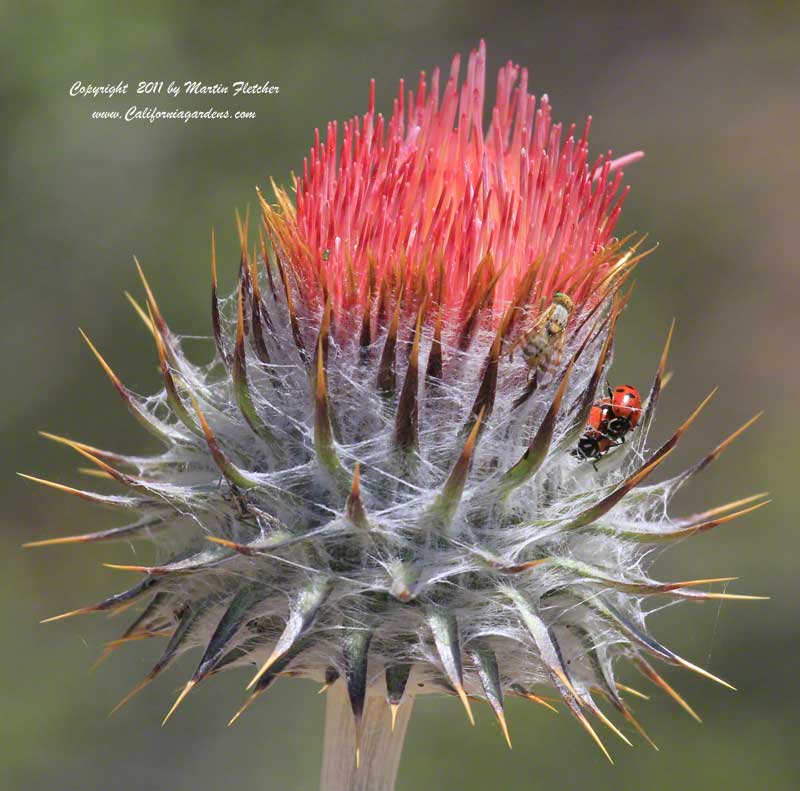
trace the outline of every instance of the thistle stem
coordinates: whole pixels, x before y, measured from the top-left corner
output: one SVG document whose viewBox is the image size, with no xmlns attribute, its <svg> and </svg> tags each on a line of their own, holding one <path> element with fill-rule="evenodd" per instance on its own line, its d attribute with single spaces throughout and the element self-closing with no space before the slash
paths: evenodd
<svg viewBox="0 0 800 791">
<path fill-rule="evenodd" d="M 361 731 L 360 766 L 356 767 L 355 723 L 345 683 L 340 680 L 327 691 L 323 762 L 321 774 L 320 791 L 393 791 L 408 723 L 413 705 L 413 697 L 407 695 L 396 714 L 395 729 L 391 729 L 391 711 L 380 689 L 369 690 L 365 701 Z"/>
</svg>

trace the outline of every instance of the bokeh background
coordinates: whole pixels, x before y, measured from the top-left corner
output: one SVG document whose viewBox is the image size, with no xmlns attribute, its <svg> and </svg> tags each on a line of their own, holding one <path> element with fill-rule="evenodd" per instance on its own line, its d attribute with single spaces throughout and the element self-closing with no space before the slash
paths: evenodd
<svg viewBox="0 0 800 791">
<path fill-rule="evenodd" d="M 531 67 L 533 89 L 550 94 L 556 117 L 567 122 L 594 114 L 593 151 L 646 149 L 648 157 L 627 173 L 633 188 L 619 230 L 647 230 L 661 245 L 640 269 L 635 296 L 623 320 L 613 378 L 647 387 L 671 317 L 679 318 L 672 363 L 676 376 L 665 394 L 659 427 L 665 436 L 715 384 L 722 390 L 676 454 L 692 462 L 756 411 L 767 413 L 682 500 L 686 512 L 767 489 L 775 501 L 757 514 L 681 545 L 659 560 L 658 572 L 666 579 L 740 575 L 735 589 L 773 597 L 770 602 L 674 607 L 654 616 L 656 631 L 681 653 L 738 685 L 737 694 L 667 669 L 667 675 L 706 718 L 700 727 L 659 692 L 636 709 L 662 751 L 611 743 L 617 766 L 610 766 L 566 713 L 556 717 L 529 703 L 510 701 L 511 753 L 485 710 L 476 729 L 469 728 L 456 701 L 424 698 L 417 706 L 400 773 L 399 789 L 797 789 L 800 785 L 798 506 L 798 268 L 797 255 L 800 106 L 800 18 L 797 3 L 559 3 L 393 0 L 378 4 L 294 2 L 166 4 L 0 3 L 0 119 L 2 425 L 0 559 L 2 643 L 0 678 L 0 786 L 4 789 L 314 789 L 320 765 L 323 701 L 312 684 L 281 682 L 231 730 L 224 724 L 242 699 L 245 676 L 222 677 L 196 691 L 163 731 L 159 721 L 197 657 L 170 670 L 111 721 L 107 712 L 152 665 L 158 646 L 129 646 L 90 676 L 86 670 L 120 625 L 99 615 L 39 626 L 38 619 L 100 599 L 124 580 L 100 563 L 131 557 L 126 545 L 21 550 L 22 541 L 108 527 L 115 516 L 13 476 L 16 469 L 79 485 L 77 456 L 36 436 L 41 428 L 131 452 L 149 448 L 76 332 L 79 325 L 88 331 L 126 382 L 142 393 L 159 386 L 152 344 L 123 297 L 124 288 L 140 293 L 131 255 L 141 259 L 172 325 L 187 333 L 208 334 L 209 234 L 216 227 L 223 284 L 231 286 L 236 265 L 234 209 L 256 204 L 253 188 L 300 167 L 316 126 L 364 111 L 369 77 L 377 77 L 379 105 L 388 111 L 398 77 L 412 78 L 487 39 L 491 74 L 508 58 Z M 130 98 L 91 101 L 67 96 L 72 82 L 269 80 L 281 87 L 279 96 L 197 101 L 258 112 L 255 120 L 123 124 L 91 120 L 91 109 L 126 108 Z M 161 96 L 161 107 L 194 106 Z"/>
</svg>

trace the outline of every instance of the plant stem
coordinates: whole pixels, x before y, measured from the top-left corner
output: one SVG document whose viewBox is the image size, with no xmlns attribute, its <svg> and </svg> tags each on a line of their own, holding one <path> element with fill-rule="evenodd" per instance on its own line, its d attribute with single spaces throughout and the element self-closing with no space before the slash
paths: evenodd
<svg viewBox="0 0 800 791">
<path fill-rule="evenodd" d="M 356 768 L 356 747 L 354 718 L 344 681 L 339 680 L 327 692 L 323 761 L 321 776 L 320 791 L 393 791 L 407 727 L 413 705 L 413 697 L 407 695 L 397 712 L 395 727 L 392 732 L 390 707 L 379 689 L 368 691 L 364 708 L 360 749 L 360 766 Z"/>
</svg>

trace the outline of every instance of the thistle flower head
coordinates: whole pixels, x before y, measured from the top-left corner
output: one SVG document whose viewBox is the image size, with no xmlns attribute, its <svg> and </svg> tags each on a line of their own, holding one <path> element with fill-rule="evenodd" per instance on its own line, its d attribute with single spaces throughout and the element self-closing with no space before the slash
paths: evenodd
<svg viewBox="0 0 800 791">
<path fill-rule="evenodd" d="M 141 575 L 129 588 L 97 604 L 65 615 L 139 607 L 138 615 L 106 653 L 129 641 L 166 635 L 167 647 L 137 691 L 185 653 L 199 648 L 199 663 L 179 699 L 214 673 L 246 665 L 255 668 L 245 707 L 283 674 L 346 685 L 358 730 L 368 689 L 380 689 L 394 713 L 414 688 L 459 696 L 470 716 L 470 699 L 487 700 L 507 735 L 503 697 L 517 694 L 549 706 L 537 691 L 552 688 L 599 745 L 590 714 L 622 736 L 595 702 L 603 698 L 639 730 L 614 674 L 620 663 L 630 663 L 697 716 L 656 671 L 653 660 L 711 675 L 652 638 L 645 625 L 647 611 L 664 598 L 701 600 L 737 597 L 698 589 L 715 579 L 662 583 L 648 575 L 652 549 L 708 530 L 758 507 L 755 497 L 680 519 L 668 515 L 673 495 L 721 453 L 737 432 L 681 474 L 654 484 L 654 475 L 708 399 L 662 445 L 652 448 L 648 438 L 664 378 L 669 338 L 643 403 L 622 412 L 605 396 L 617 319 L 628 297 L 622 288 L 643 253 L 641 242 L 612 236 L 625 194 L 619 165 L 636 157 L 589 159 L 586 124 L 579 139 L 552 122 L 547 96 L 537 102 L 527 89 L 527 72 L 509 63 L 500 71 L 489 126 L 484 133 L 485 54 L 483 44 L 469 59 L 466 81 L 459 86 L 457 57 L 441 91 L 438 71 L 406 98 L 402 82 L 388 123 L 375 110 L 373 85 L 367 114 L 317 136 L 296 185 L 296 198 L 276 187 L 274 203 L 262 196 L 257 250 L 250 251 L 248 222 L 240 223 L 239 285 L 232 297 L 219 299 L 213 262 L 212 321 L 216 350 L 212 363 L 200 366 L 186 355 L 182 338 L 169 328 L 143 275 L 146 310 L 135 304 L 154 340 L 165 387 L 156 396 L 140 397 L 126 388 L 92 346 L 130 412 L 164 444 L 152 457 L 133 457 L 60 438 L 123 488 L 115 495 L 58 487 L 134 515 L 128 525 L 36 544 L 145 539 L 158 555 L 151 566 L 116 566 Z M 592 458 L 577 449 L 584 435 L 597 441 Z"/>
<path fill-rule="evenodd" d="M 499 73 L 489 129 L 484 133 L 486 57 L 484 44 L 469 57 L 465 82 L 459 86 L 460 57 L 455 57 L 440 96 L 440 70 L 433 72 L 430 89 L 423 71 L 415 94 L 401 82 L 389 122 L 375 111 L 375 86 L 372 82 L 368 113 L 343 124 L 340 144 L 337 123 L 329 123 L 324 144 L 318 134 L 296 185 L 296 206 L 284 191 L 277 190 L 278 207 L 265 206 L 265 219 L 291 266 L 304 302 L 318 304 L 330 296 L 335 316 L 363 312 L 368 302 L 400 280 L 431 296 L 442 310 L 462 308 L 479 287 L 498 305 L 531 304 L 560 290 L 569 293 L 579 305 L 597 301 L 615 258 L 606 250 L 627 192 L 622 186 L 621 164 L 639 159 L 640 151 L 613 161 L 610 154 L 589 160 L 588 139 L 591 118 L 576 142 L 574 124 L 566 131 L 552 120 L 548 96 L 537 99 L 528 92 L 528 72 L 509 62 Z"/>
</svg>

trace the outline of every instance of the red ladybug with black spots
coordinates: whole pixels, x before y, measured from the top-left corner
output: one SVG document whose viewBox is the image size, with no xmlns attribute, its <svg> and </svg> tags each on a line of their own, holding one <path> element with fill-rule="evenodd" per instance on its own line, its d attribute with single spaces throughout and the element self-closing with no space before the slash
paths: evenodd
<svg viewBox="0 0 800 791">
<path fill-rule="evenodd" d="M 609 390 L 609 399 L 602 402 L 606 411 L 605 432 L 611 439 L 619 443 L 624 442 L 625 435 L 638 426 L 642 411 L 642 404 L 640 395 L 637 389 L 630 385 L 621 385 Z"/>
<path fill-rule="evenodd" d="M 586 431 L 582 436 L 574 453 L 581 458 L 591 459 L 596 469 L 596 462 L 612 448 L 624 443 L 626 435 L 638 425 L 642 410 L 641 398 L 637 389 L 629 385 L 622 385 L 608 391 L 610 396 L 594 404 L 591 409 Z"/>
<path fill-rule="evenodd" d="M 605 400 L 592 405 L 586 431 L 579 440 L 575 454 L 581 458 L 596 461 L 602 457 L 615 444 L 607 434 L 607 422 L 610 404 Z"/>
</svg>

